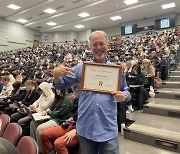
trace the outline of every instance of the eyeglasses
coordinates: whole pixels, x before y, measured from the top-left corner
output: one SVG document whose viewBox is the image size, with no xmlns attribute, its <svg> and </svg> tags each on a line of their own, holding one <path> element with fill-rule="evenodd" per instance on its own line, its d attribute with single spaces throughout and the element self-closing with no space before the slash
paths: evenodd
<svg viewBox="0 0 180 154">
<path fill-rule="evenodd" d="M 100 46 L 101 47 L 107 44 L 106 42 L 93 42 L 90 44 L 94 47 L 96 47 Z"/>
</svg>

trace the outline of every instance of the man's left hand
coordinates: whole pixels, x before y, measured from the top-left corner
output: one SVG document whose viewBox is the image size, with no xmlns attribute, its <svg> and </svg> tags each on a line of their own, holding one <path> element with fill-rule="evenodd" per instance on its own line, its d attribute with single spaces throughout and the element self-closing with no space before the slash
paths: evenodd
<svg viewBox="0 0 180 154">
<path fill-rule="evenodd" d="M 115 95 L 116 99 L 118 102 L 122 102 L 126 100 L 127 99 L 127 95 L 120 91 L 115 91 L 117 92 L 111 92 L 112 95 Z"/>
</svg>

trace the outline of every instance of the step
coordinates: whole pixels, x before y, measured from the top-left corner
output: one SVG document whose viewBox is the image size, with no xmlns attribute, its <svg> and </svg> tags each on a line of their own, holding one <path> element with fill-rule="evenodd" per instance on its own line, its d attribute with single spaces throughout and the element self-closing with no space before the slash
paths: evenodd
<svg viewBox="0 0 180 154">
<path fill-rule="evenodd" d="M 156 92 L 156 93 L 155 97 L 157 98 L 161 98 L 176 99 L 180 99 L 180 89 L 172 88 L 160 88 L 162 89 L 158 89 Z"/>
<path fill-rule="evenodd" d="M 135 141 L 149 145 L 169 150 L 176 152 L 180 152 L 180 130 L 179 128 L 180 124 L 180 120 L 177 118 L 165 117 L 157 115 L 148 114 L 144 113 L 137 113 L 137 112 L 129 116 L 136 122 L 129 126 L 124 129 L 124 138 L 127 139 L 134 141 Z"/>
<path fill-rule="evenodd" d="M 143 111 L 144 113 L 153 114 L 159 115 L 172 117 L 179 118 L 180 118 L 180 101 L 178 100 L 172 99 L 156 98 L 154 99 L 149 99 L 149 103 L 145 105 L 144 106 Z"/>
<path fill-rule="evenodd" d="M 177 67 L 176 71 L 180 71 L 180 67 Z"/>
<path fill-rule="evenodd" d="M 137 142 L 133 141 L 123 138 L 123 136 L 121 136 L 119 137 L 120 149 L 120 154 L 176 154 L 178 153 L 167 150 L 159 148 L 149 145 L 144 144 Z M 143 152 L 146 151 L 145 153 Z"/>
<path fill-rule="evenodd" d="M 169 76 L 168 80 L 171 81 L 180 81 L 180 76 Z"/>
<path fill-rule="evenodd" d="M 170 71 L 172 72 L 168 75 L 173 76 L 180 76 L 180 71 Z"/>
<path fill-rule="evenodd" d="M 163 88 L 180 88 L 180 80 L 179 82 L 177 81 L 166 81 L 164 82 L 163 83 Z"/>
</svg>

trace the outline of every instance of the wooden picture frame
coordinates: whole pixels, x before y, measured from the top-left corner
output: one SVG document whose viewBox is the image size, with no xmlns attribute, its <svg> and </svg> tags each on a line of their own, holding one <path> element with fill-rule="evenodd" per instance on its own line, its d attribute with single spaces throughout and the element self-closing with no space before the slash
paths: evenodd
<svg viewBox="0 0 180 154">
<path fill-rule="evenodd" d="M 89 91 L 105 93 L 110 93 L 116 91 L 120 91 L 121 82 L 122 68 L 121 66 L 117 65 L 109 64 L 105 64 L 90 62 L 83 62 L 82 74 L 81 85 L 81 90 L 84 91 Z"/>
</svg>

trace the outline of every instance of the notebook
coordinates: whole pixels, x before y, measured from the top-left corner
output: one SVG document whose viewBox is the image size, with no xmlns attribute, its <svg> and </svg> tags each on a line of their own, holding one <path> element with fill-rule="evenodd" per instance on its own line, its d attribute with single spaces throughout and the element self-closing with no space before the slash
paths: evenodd
<svg viewBox="0 0 180 154">
<path fill-rule="evenodd" d="M 49 115 L 43 116 L 42 117 L 41 113 L 32 113 L 35 111 L 28 109 L 30 108 L 24 105 L 24 108 L 29 117 L 35 121 L 39 121 L 46 120 L 50 119 L 50 116 Z"/>
</svg>

